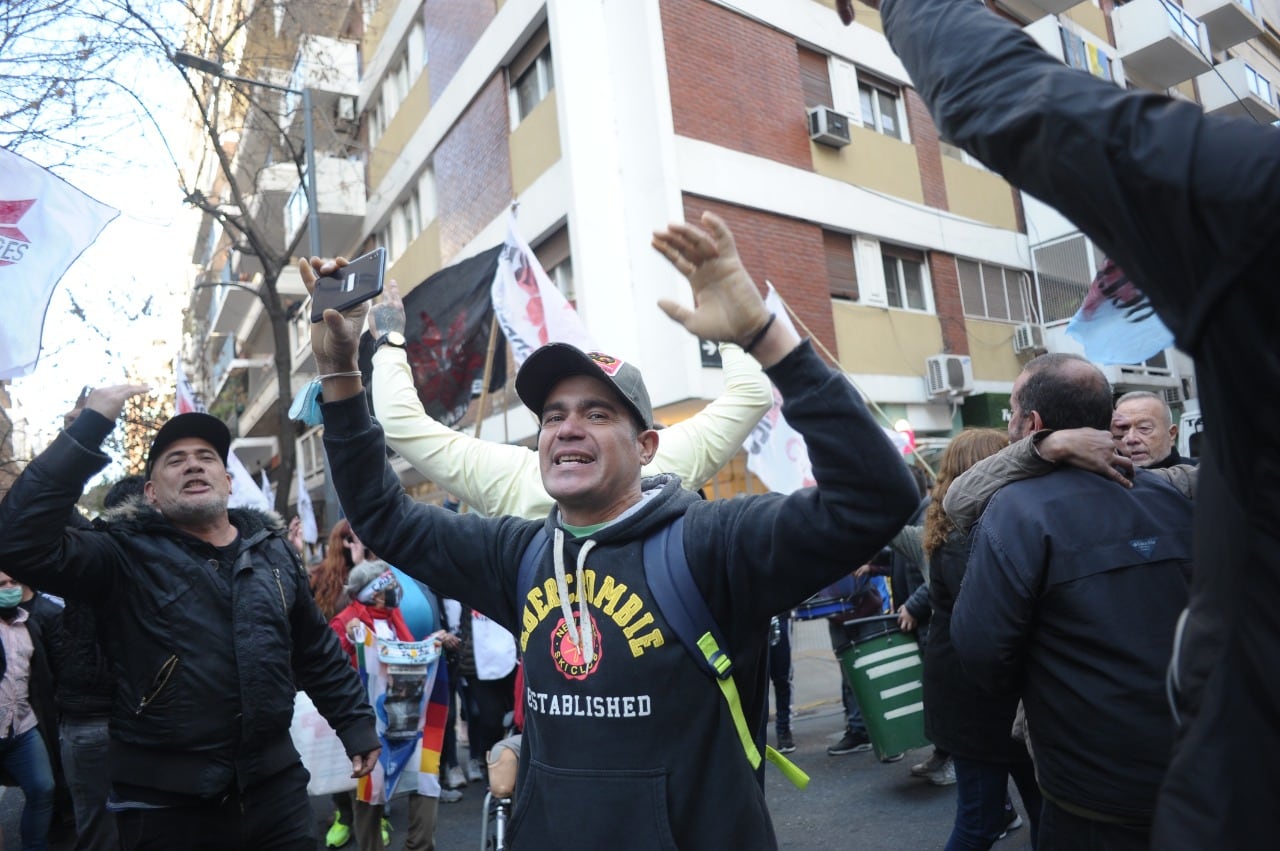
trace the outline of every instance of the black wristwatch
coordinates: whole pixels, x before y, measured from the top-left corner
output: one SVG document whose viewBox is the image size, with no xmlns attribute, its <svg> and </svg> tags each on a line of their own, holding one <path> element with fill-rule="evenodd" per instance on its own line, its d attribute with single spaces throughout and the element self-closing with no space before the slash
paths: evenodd
<svg viewBox="0 0 1280 851">
<path fill-rule="evenodd" d="M 397 331 L 392 331 L 380 336 L 375 343 L 375 351 L 379 350 L 385 345 L 393 346 L 397 348 L 404 349 L 406 345 L 406 340 L 403 334 Z"/>
</svg>

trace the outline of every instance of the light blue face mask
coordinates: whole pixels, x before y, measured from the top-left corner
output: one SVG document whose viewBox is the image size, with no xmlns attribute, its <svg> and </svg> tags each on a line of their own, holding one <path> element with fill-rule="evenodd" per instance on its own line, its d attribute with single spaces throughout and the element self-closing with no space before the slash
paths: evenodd
<svg viewBox="0 0 1280 851">
<path fill-rule="evenodd" d="M 321 425 L 323 421 L 320 406 L 321 383 L 318 379 L 314 379 L 300 389 L 292 401 L 289 411 L 289 415 L 291 419 L 300 421 L 312 427 Z"/>
<path fill-rule="evenodd" d="M 0 609 L 8 609 L 16 607 L 21 602 L 23 590 L 21 587 L 8 587 L 0 589 Z"/>
</svg>

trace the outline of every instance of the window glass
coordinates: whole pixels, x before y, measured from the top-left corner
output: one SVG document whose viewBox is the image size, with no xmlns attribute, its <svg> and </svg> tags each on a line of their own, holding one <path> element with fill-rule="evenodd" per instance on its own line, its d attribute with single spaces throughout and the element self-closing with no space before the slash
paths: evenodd
<svg viewBox="0 0 1280 851">
<path fill-rule="evenodd" d="M 986 302 L 987 315 L 991 318 L 998 319 L 1010 319 L 1005 292 L 1004 278 L 1001 267 L 984 265 L 982 269 L 983 286 Z"/>
<path fill-rule="evenodd" d="M 901 138 L 898 122 L 897 107 L 897 98 L 885 92 L 877 90 L 877 94 L 879 102 L 879 113 L 881 128 L 881 132 L 894 138 Z"/>
</svg>

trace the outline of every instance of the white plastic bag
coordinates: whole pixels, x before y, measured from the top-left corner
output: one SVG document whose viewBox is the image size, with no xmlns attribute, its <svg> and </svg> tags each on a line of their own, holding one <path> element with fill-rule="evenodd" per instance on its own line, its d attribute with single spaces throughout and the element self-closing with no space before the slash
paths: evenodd
<svg viewBox="0 0 1280 851">
<path fill-rule="evenodd" d="M 351 763 L 338 736 L 319 712 L 307 692 L 299 691 L 295 698 L 294 715 L 290 730 L 293 743 L 310 775 L 308 795 L 321 796 L 354 789 L 357 781 L 351 777 Z"/>
</svg>

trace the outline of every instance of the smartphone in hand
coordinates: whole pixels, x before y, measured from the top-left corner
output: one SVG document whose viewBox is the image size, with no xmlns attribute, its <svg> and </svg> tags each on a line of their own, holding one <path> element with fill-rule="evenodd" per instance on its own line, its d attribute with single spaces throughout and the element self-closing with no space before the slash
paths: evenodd
<svg viewBox="0 0 1280 851">
<path fill-rule="evenodd" d="M 383 290 L 386 262 L 386 249 L 380 247 L 369 253 L 357 258 L 338 270 L 331 276 L 324 276 L 317 279 L 312 295 L 311 321 L 320 322 L 325 310 L 331 308 L 341 312 L 380 294 Z"/>
</svg>

